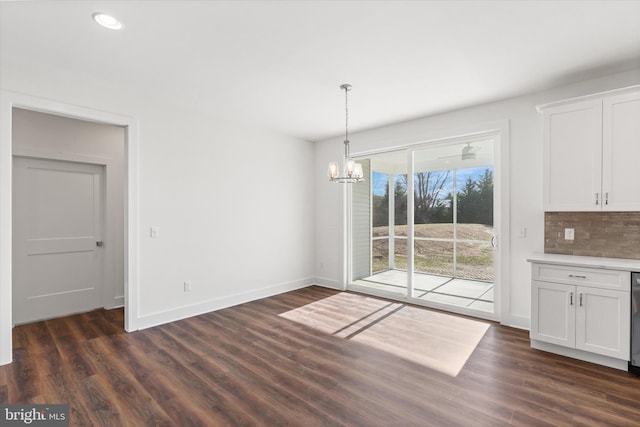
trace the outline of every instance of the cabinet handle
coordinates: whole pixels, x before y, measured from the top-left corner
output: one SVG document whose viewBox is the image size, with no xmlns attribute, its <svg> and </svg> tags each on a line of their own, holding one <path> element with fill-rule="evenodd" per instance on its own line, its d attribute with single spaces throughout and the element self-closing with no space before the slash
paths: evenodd
<svg viewBox="0 0 640 427">
<path fill-rule="evenodd" d="M 599 193 L 595 193 L 595 204 L 598 205 L 599 205 Z"/>
<path fill-rule="evenodd" d="M 605 205 L 608 205 L 608 192 L 606 192 L 605 195 Z"/>
<path fill-rule="evenodd" d="M 582 275 L 577 275 L 569 274 L 568 276 L 572 278 L 575 278 L 586 279 L 586 276 Z"/>
<path fill-rule="evenodd" d="M 571 292 L 570 295 L 570 304 L 572 307 L 573 303 L 573 292 Z"/>
<path fill-rule="evenodd" d="M 583 305 L 583 295 L 581 292 L 579 295 L 579 306 L 582 307 Z"/>
</svg>

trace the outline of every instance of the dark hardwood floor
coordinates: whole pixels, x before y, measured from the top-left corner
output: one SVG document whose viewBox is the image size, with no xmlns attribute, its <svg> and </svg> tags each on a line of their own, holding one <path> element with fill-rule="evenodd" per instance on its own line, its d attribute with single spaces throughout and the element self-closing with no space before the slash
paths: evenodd
<svg viewBox="0 0 640 427">
<path fill-rule="evenodd" d="M 281 313 L 336 294 L 334 290 L 312 287 L 130 334 L 123 332 L 123 310 L 104 310 L 14 327 L 14 363 L 0 368 L 0 403 L 70 403 L 71 425 L 198 426 L 496 426 L 640 425 L 640 378 L 627 373 L 530 349 L 528 332 L 492 324 L 456 378 L 357 342 L 330 335 L 280 317 Z"/>
</svg>

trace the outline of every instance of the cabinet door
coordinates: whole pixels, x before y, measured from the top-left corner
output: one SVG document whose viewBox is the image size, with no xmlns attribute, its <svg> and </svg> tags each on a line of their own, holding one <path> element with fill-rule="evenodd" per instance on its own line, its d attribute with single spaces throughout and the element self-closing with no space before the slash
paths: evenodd
<svg viewBox="0 0 640 427">
<path fill-rule="evenodd" d="M 577 287 L 576 332 L 576 348 L 587 351 L 625 360 L 629 360 L 630 353 L 630 294 L 626 292 L 584 287 Z"/>
<path fill-rule="evenodd" d="M 542 341 L 569 347 L 575 347 L 575 320 L 576 286 L 547 282 L 532 281 L 532 306 L 530 339 Z"/>
<path fill-rule="evenodd" d="M 620 211 L 640 211 L 640 166 L 640 104 L 640 91 L 606 98 L 603 102 L 603 173 L 602 188 L 604 199 L 603 210 Z"/>
<path fill-rule="evenodd" d="M 601 211 L 602 132 L 602 100 L 593 100 L 549 108 L 543 111 L 544 147 L 544 211 Z"/>
</svg>

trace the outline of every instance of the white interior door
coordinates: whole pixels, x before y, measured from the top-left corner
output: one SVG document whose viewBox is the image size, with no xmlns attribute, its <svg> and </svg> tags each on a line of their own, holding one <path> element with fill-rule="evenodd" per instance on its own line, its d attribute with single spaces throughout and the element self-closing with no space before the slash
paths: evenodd
<svg viewBox="0 0 640 427">
<path fill-rule="evenodd" d="M 102 166 L 72 162 L 14 157 L 13 224 L 13 323 L 19 324 L 91 310 L 101 306 L 103 290 L 103 251 L 101 247 L 103 232 L 103 193 L 104 171 Z"/>
</svg>

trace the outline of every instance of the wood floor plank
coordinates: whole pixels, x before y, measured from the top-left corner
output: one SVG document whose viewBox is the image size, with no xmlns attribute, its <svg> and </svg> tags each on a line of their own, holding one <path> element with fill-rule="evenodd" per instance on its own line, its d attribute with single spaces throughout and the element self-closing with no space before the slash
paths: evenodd
<svg viewBox="0 0 640 427">
<path fill-rule="evenodd" d="M 334 382 L 327 384 L 305 378 L 301 369 L 282 356 L 276 351 L 269 352 L 261 351 L 258 341 L 241 336 L 234 336 L 234 341 L 238 345 L 226 347 L 230 355 L 242 349 L 244 358 L 251 364 L 251 370 L 257 378 L 269 377 L 269 383 L 258 384 L 261 388 L 272 390 L 272 394 L 287 394 L 289 390 L 298 390 L 302 392 L 290 397 L 289 404 L 303 405 L 313 412 L 322 412 L 327 419 L 331 419 L 336 411 L 342 406 L 342 402 L 331 393 L 331 389 L 335 386 Z M 351 419 L 347 421 L 354 425 L 366 415 L 364 411 L 358 418 L 358 410 L 348 414 Z M 217 324 L 218 328 L 224 329 L 225 325 Z M 298 401 L 292 402 L 295 396 Z"/>
<path fill-rule="evenodd" d="M 235 422 L 239 425 L 251 425 L 250 420 L 244 411 L 239 411 L 231 405 L 226 405 L 229 397 L 223 394 L 218 393 L 199 377 L 193 373 L 182 363 L 164 350 L 159 350 L 158 352 L 150 353 L 149 355 L 153 361 L 163 368 L 165 372 L 170 373 L 169 377 L 175 386 L 189 392 L 181 397 L 183 402 L 186 401 L 196 404 L 200 412 L 206 411 L 208 418 L 212 425 L 231 425 Z"/>
<path fill-rule="evenodd" d="M 176 426 L 193 427 L 206 427 L 211 425 L 211 418 L 207 409 L 201 408 L 194 405 L 192 401 L 183 399 L 173 398 L 168 400 L 163 401 L 163 408 L 165 411 L 171 418 Z"/>
<path fill-rule="evenodd" d="M 278 424 L 281 420 L 277 412 L 273 410 L 272 405 L 261 394 L 255 392 L 261 388 L 259 383 L 233 361 L 234 356 L 219 350 L 217 346 L 200 339 L 193 334 L 194 329 L 192 323 L 178 322 L 187 329 L 182 329 L 177 325 L 169 332 L 181 338 L 186 346 L 198 354 L 199 358 L 190 365 L 190 370 L 203 379 L 220 393 L 230 395 L 235 399 L 234 404 L 240 407 L 255 420 L 259 420 L 266 425 Z"/>
<path fill-rule="evenodd" d="M 11 367 L 12 371 L 10 375 L 8 391 L 10 396 L 10 400 L 15 399 L 19 402 L 23 402 L 28 403 L 33 402 L 40 393 L 40 380 L 37 369 L 37 361 L 23 348 L 14 352 L 14 356 L 17 352 L 17 354 Z"/>
<path fill-rule="evenodd" d="M 150 369 L 147 354 L 149 353 L 134 344 L 141 341 L 129 339 L 134 335 L 142 335 L 142 333 L 133 333 L 135 334 L 117 335 L 108 337 L 108 340 L 123 364 L 126 366 L 137 382 L 141 384 L 149 395 L 158 403 L 164 405 L 164 402 L 175 397 L 175 388 L 169 383 L 162 380 L 162 372 L 154 369 Z"/>
<path fill-rule="evenodd" d="M 248 346 L 237 343 L 238 335 L 231 335 L 234 339 L 216 340 L 216 355 L 224 359 L 227 364 L 232 367 L 236 375 L 244 379 L 246 383 L 255 385 L 255 389 L 259 391 L 263 403 L 282 412 L 289 412 L 288 418 L 292 418 L 295 426 L 305 422 L 317 425 L 313 420 L 323 419 L 322 425 L 341 425 L 333 419 L 332 413 L 323 415 L 313 405 L 301 398 L 300 394 L 282 390 L 282 383 L 287 381 L 287 377 L 248 351 Z M 255 398 L 252 403 L 258 403 Z"/>
<path fill-rule="evenodd" d="M 45 390 L 44 395 L 46 400 L 45 403 L 60 404 L 74 402 L 70 407 L 70 418 L 74 420 L 77 425 L 90 425 L 94 424 L 93 420 L 89 417 L 89 412 L 84 400 L 76 399 L 80 392 L 76 379 L 66 366 L 61 368 L 59 372 L 48 375 L 45 380 L 43 386 Z"/>
<path fill-rule="evenodd" d="M 103 377 L 108 378 L 107 386 L 111 395 L 116 396 L 119 403 L 119 410 L 122 416 L 129 420 L 137 420 L 145 425 L 162 426 L 171 426 L 171 421 L 158 403 L 152 398 L 121 361 L 117 353 L 113 352 L 112 348 L 108 347 L 103 339 L 94 339 L 83 344 L 88 355 L 93 361 L 95 366 L 97 366 Z"/>
<path fill-rule="evenodd" d="M 46 325 L 46 322 L 37 322 L 24 325 L 24 328 L 26 332 L 27 342 L 27 346 L 29 353 L 33 355 L 47 354 L 55 350 L 55 343 Z"/>
<path fill-rule="evenodd" d="M 287 426 L 546 426 L 628 426 L 640 424 L 640 378 L 624 372 L 531 349 L 527 331 L 508 328 L 492 323 L 458 375 L 454 377 L 353 339 L 372 324 L 384 327 L 390 308 L 404 310 L 403 304 L 317 287 L 310 287 L 133 333 L 123 332 L 124 310 L 101 310 L 14 327 L 14 364 L 0 367 L 0 403 L 69 403 L 72 426 Z M 406 331 L 395 322 L 387 329 L 395 336 L 429 338 L 429 325 L 410 324 Z M 311 327 L 281 315 L 296 309 L 296 317 L 316 309 L 328 315 L 323 326 L 315 316 Z M 387 340 L 380 328 L 369 337 Z M 345 312 L 345 302 L 354 304 L 354 310 Z M 415 342 L 409 350 L 420 351 Z M 455 342 L 456 336 L 450 335 L 448 342 Z"/>
<path fill-rule="evenodd" d="M 127 420 L 122 418 L 121 414 L 117 405 L 117 396 L 110 395 L 107 385 L 108 379 L 98 375 L 93 375 L 84 379 L 79 382 L 79 388 L 80 394 L 89 410 L 87 414 L 92 420 L 91 425 L 109 426 L 113 425 L 122 426 L 127 425 Z M 73 420 L 74 425 L 77 425 L 78 420 Z M 73 405 L 76 409 L 79 406 Z"/>
</svg>

